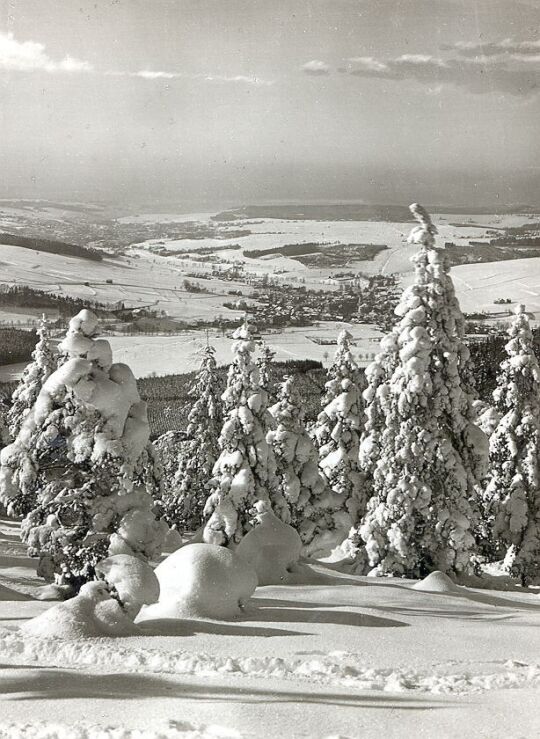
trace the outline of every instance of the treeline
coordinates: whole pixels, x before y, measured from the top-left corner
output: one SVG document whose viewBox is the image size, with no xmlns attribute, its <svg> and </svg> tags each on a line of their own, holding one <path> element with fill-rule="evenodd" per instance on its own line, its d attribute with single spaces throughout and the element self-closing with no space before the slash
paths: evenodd
<svg viewBox="0 0 540 739">
<path fill-rule="evenodd" d="M 156 438 L 167 431 L 174 430 L 186 431 L 188 423 L 188 415 L 192 402 L 188 394 L 197 372 L 153 377 L 139 378 L 137 381 L 141 398 L 147 402 L 150 427 L 152 440 Z M 277 362 L 270 365 L 271 388 L 277 386 L 285 374 L 297 374 L 299 386 L 306 404 L 306 417 L 310 420 L 315 420 L 320 410 L 320 399 L 326 379 L 326 375 L 321 363 L 313 360 L 290 360 L 283 362 Z M 217 374 L 222 390 L 225 388 L 228 366 L 218 367 Z"/>
<path fill-rule="evenodd" d="M 330 243 L 328 242 L 317 243 L 315 242 L 308 242 L 310 243 L 294 244 L 289 244 L 277 247 L 273 247 L 265 249 L 244 250 L 242 255 L 248 258 L 257 258 L 273 254 L 280 254 L 288 257 L 299 256 L 321 251 L 320 247 Z"/>
<path fill-rule="evenodd" d="M 11 233 L 0 232 L 0 244 L 9 245 L 37 251 L 57 254 L 67 256 L 81 258 L 94 261 L 101 261 L 103 258 L 103 252 L 90 247 L 86 247 L 54 240 L 10 234 Z"/>
<path fill-rule="evenodd" d="M 42 292 L 25 285 L 18 285 L 12 286 L 0 285 L 0 307 L 16 307 L 57 309 L 62 316 L 70 316 L 74 315 L 84 308 L 89 308 L 99 315 L 105 315 L 111 313 L 111 306 L 95 301 L 69 296 Z"/>
<path fill-rule="evenodd" d="M 481 340 L 472 340 L 469 344 L 475 387 L 481 399 L 487 402 L 492 402 L 492 394 L 497 386 L 497 374 L 500 369 L 500 363 L 508 357 L 504 348 L 508 341 L 507 333 L 492 334 Z M 532 329 L 535 352 L 540 357 L 540 327 Z"/>
<path fill-rule="evenodd" d="M 34 349 L 37 342 L 37 336 L 36 331 L 11 328 L 0 328 L 0 365 L 25 362 L 29 362 L 31 358 L 31 354 Z"/>
</svg>

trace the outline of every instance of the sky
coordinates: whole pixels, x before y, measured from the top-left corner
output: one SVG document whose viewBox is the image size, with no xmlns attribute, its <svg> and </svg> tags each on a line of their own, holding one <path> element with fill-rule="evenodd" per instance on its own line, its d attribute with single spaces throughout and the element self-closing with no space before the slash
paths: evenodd
<svg viewBox="0 0 540 739">
<path fill-rule="evenodd" d="M 538 204 L 540 193 L 540 0 L 92 0 L 0 0 L 0 197 L 179 205 L 185 208 L 266 202 L 362 201 L 367 202 L 484 205 Z"/>
</svg>

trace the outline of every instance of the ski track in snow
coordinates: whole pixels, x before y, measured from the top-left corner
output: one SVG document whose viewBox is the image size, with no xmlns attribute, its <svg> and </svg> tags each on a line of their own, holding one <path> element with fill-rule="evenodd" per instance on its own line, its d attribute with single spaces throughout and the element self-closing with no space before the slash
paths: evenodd
<svg viewBox="0 0 540 739">
<path fill-rule="evenodd" d="M 105 639 L 68 641 L 27 637 L 6 629 L 0 629 L 0 653 L 5 661 L 30 666 L 35 664 L 65 668 L 76 667 L 103 668 L 133 673 L 155 673 L 212 677 L 225 674 L 255 678 L 276 678 L 373 691 L 463 695 L 503 689 L 540 687 L 540 663 L 532 664 L 511 660 L 503 662 L 471 663 L 471 669 L 452 673 L 447 662 L 432 666 L 429 672 L 398 667 L 376 669 L 363 666 L 359 656 L 352 653 L 336 651 L 307 660 L 269 657 L 221 657 L 178 650 L 165 652 L 157 649 L 130 648 L 109 642 Z"/>
<path fill-rule="evenodd" d="M 0 724 L 0 739 L 7 739 L 241 739 L 242 735 L 237 731 L 214 725 L 197 725 L 181 721 L 170 721 L 168 726 L 159 731 L 147 730 L 131 730 L 116 726 L 104 726 L 82 722 L 70 725 L 54 722 L 40 722 L 28 724 L 18 723 Z"/>
</svg>

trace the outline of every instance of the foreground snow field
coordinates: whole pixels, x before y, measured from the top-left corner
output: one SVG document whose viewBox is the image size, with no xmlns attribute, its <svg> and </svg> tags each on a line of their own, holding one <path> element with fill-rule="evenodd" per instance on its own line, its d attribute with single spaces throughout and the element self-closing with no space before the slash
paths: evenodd
<svg viewBox="0 0 540 739">
<path fill-rule="evenodd" d="M 258 588 L 242 619 L 230 621 L 145 621 L 138 636 L 68 641 L 22 636 L 17 627 L 54 604 L 35 599 L 42 584 L 34 575 L 34 562 L 26 558 L 15 521 L 0 521 L 0 737 L 256 737 L 533 737 L 540 733 L 540 597 L 537 589 L 523 591 L 510 585 L 507 591 L 436 586 L 443 593 L 413 589 L 413 581 L 354 577 L 319 566 L 310 568 L 306 584 Z"/>
</svg>

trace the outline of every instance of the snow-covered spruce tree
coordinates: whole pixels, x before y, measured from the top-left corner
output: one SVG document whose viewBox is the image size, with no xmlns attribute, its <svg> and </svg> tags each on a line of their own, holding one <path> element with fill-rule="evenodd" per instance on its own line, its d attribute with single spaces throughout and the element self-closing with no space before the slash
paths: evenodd
<svg viewBox="0 0 540 739">
<path fill-rule="evenodd" d="M 60 347 L 61 356 L 68 358 L 45 382 L 15 441 L 0 453 L 0 494 L 9 511 L 15 509 L 22 488 L 33 497 L 34 503 L 22 524 L 22 535 L 32 555 L 40 557 L 39 573 L 46 577 L 55 576 L 58 582 L 69 584 L 76 590 L 86 581 L 93 578 L 96 563 L 108 555 L 122 553 L 150 559 L 158 555 L 167 524 L 154 520 L 152 497 L 139 482 L 141 456 L 146 455 L 149 432 L 145 403 L 141 402 L 134 376 L 126 365 L 113 363 L 109 342 L 97 338 L 97 319 L 93 313 L 84 309 L 71 320 L 67 334 Z"/>
<path fill-rule="evenodd" d="M 327 506 L 331 513 L 332 523 L 329 529 L 333 531 L 334 545 L 340 544 L 346 537 L 351 527 L 364 512 L 366 503 L 363 475 L 360 471 L 358 461 L 360 435 L 364 420 L 362 396 L 362 380 L 359 369 L 353 357 L 351 347 L 352 335 L 347 331 L 342 331 L 338 337 L 338 346 L 333 363 L 329 370 L 329 379 L 325 385 L 326 391 L 322 401 L 323 409 L 319 415 L 312 431 L 319 455 L 319 466 L 330 490 Z"/>
<path fill-rule="evenodd" d="M 444 250 L 435 249 L 435 229 L 427 212 L 415 203 L 410 209 L 419 223 L 408 240 L 421 246 L 415 258 L 415 283 L 405 290 L 396 311 L 399 322 L 381 344 L 382 351 L 367 370 L 368 386 L 365 392 L 367 423 L 360 450 L 360 465 L 370 478 L 372 495 L 358 532 L 367 552 L 371 574 L 421 577 L 434 569 L 456 574 L 470 568 L 475 548 L 474 532 L 477 521 L 477 505 L 481 481 L 487 469 L 487 438 L 475 424 L 474 396 L 463 377 L 468 375 L 469 351 L 463 342 L 464 321 L 454 290 Z"/>
<path fill-rule="evenodd" d="M 286 376 L 280 386 L 278 393 L 278 401 L 269 410 L 275 420 L 276 428 L 268 433 L 267 439 L 272 446 L 275 455 L 280 489 L 290 509 L 290 524 L 297 529 L 304 545 L 304 550 L 307 555 L 317 552 L 327 544 L 328 532 L 334 528 L 333 513 L 331 506 L 331 492 L 318 466 L 318 453 L 313 441 L 306 430 L 303 403 L 293 376 Z"/>
<path fill-rule="evenodd" d="M 267 441 L 267 393 L 260 387 L 259 370 L 251 357 L 256 347 L 248 325 L 245 321 L 234 333 L 233 360 L 228 372 L 227 386 L 222 396 L 225 417 L 219 440 L 221 452 L 213 468 L 213 476 L 209 483 L 211 491 L 205 506 L 204 514 L 208 519 L 204 528 L 203 537 L 205 542 L 224 546 L 238 542 L 253 525 L 255 505 L 259 511 L 271 507 L 279 518 L 288 523 L 290 516 L 286 502 L 279 489 L 276 473 L 276 464 L 272 448 Z"/>
<path fill-rule="evenodd" d="M 0 450 L 9 443 L 10 436 L 9 431 L 7 419 L 8 414 L 9 410 L 4 398 L 0 395 Z"/>
<path fill-rule="evenodd" d="M 502 543 L 505 567 L 510 574 L 520 578 L 523 585 L 540 581 L 540 368 L 534 352 L 532 331 L 523 305 L 516 308 L 516 317 L 509 330 L 510 339 L 505 348 L 508 356 L 501 365 L 494 397 L 495 408 L 502 416 L 490 439 L 491 478 L 485 493 L 486 502 L 493 522 L 492 537 L 495 542 Z"/>
<path fill-rule="evenodd" d="M 32 355 L 32 360 L 25 369 L 18 385 L 12 395 L 12 404 L 8 414 L 8 424 L 11 438 L 15 439 L 21 428 L 25 417 L 35 403 L 42 385 L 57 367 L 57 359 L 56 352 L 51 344 L 48 324 L 45 315 L 40 322 L 37 332 L 38 341 Z"/>
<path fill-rule="evenodd" d="M 261 341 L 260 355 L 257 361 L 257 365 L 259 368 L 259 377 L 260 385 L 266 392 L 271 399 L 274 395 L 274 389 L 271 374 L 271 367 L 276 353 L 268 345 L 265 341 Z"/>
<path fill-rule="evenodd" d="M 223 421 L 222 405 L 220 397 L 219 379 L 216 370 L 215 349 L 211 346 L 207 346 L 204 351 L 201 368 L 189 393 L 194 402 L 188 416 L 187 440 L 177 447 L 177 459 L 175 475 L 171 489 L 165 492 L 162 500 L 163 514 L 168 524 L 180 532 L 197 530 L 202 524 L 204 508 L 208 494 L 208 482 L 212 475 L 213 468 L 220 453 L 219 438 Z"/>
</svg>

